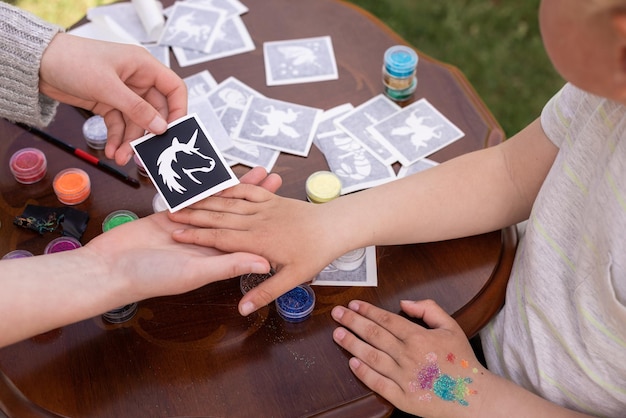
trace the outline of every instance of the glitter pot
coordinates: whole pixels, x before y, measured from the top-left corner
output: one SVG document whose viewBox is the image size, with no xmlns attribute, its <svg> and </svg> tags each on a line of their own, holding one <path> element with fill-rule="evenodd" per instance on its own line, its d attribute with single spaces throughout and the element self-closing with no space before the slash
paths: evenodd
<svg viewBox="0 0 626 418">
<path fill-rule="evenodd" d="M 308 200 L 313 203 L 325 203 L 340 196 L 341 192 L 341 181 L 337 175 L 329 171 L 318 171 L 311 174 L 307 179 L 305 184 L 307 197 Z"/>
<path fill-rule="evenodd" d="M 138 216 L 134 212 L 126 210 L 118 210 L 109 214 L 105 219 L 102 224 L 102 231 L 105 232 L 116 227 L 125 223 L 133 221 L 138 219 Z"/>
<path fill-rule="evenodd" d="M 309 317 L 315 306 L 315 295 L 313 289 L 308 285 L 300 285 L 276 299 L 275 304 L 279 315 L 286 321 L 295 323 L 303 321 Z"/>
<path fill-rule="evenodd" d="M 415 73 L 418 62 L 418 56 L 414 50 L 406 46 L 400 45 L 396 45 L 387 49 L 384 54 L 384 61 L 382 70 L 384 90 L 386 95 L 393 100 L 398 101 L 402 101 L 407 99 L 414 93 L 417 83 L 417 79 Z"/>
<path fill-rule="evenodd" d="M 94 115 L 86 120 L 83 125 L 82 131 L 87 144 L 90 147 L 97 150 L 101 150 L 105 148 L 107 139 L 107 128 L 103 117 L 99 115 Z"/>
<path fill-rule="evenodd" d="M 35 256 L 29 251 L 25 250 L 13 250 L 2 257 L 3 261 L 5 259 L 10 259 L 23 258 Z"/>
<path fill-rule="evenodd" d="M 105 312 L 103 315 L 102 313 L 103 318 L 108 322 L 116 324 L 122 323 L 128 320 L 134 316 L 137 311 L 138 305 L 136 302 Z"/>
<path fill-rule="evenodd" d="M 148 173 L 137 154 L 134 154 L 133 159 L 133 160 L 135 163 L 138 171 L 140 175 L 147 177 L 149 177 Z"/>
<path fill-rule="evenodd" d="M 365 259 L 366 249 L 364 248 L 358 248 L 347 253 L 334 260 L 331 264 L 339 270 L 346 271 L 352 271 L 360 267 Z"/>
<path fill-rule="evenodd" d="M 127 210 L 116 210 L 118 211 L 111 212 L 105 219 L 102 224 L 102 231 L 106 232 L 116 227 L 135 220 L 139 218 L 134 212 Z M 124 306 L 116 308 L 106 312 L 102 315 L 105 320 L 111 323 L 118 324 L 126 321 L 134 316 L 138 308 L 138 304 L 134 302 Z"/>
<path fill-rule="evenodd" d="M 82 244 L 76 239 L 72 237 L 65 236 L 59 237 L 50 241 L 44 250 L 44 254 L 50 254 L 60 252 L 73 250 L 82 247 Z"/>
<path fill-rule="evenodd" d="M 152 201 L 152 206 L 154 213 L 156 213 L 167 210 L 168 208 L 166 203 L 162 196 L 157 192 L 153 198 Z"/>
<path fill-rule="evenodd" d="M 47 162 L 45 154 L 37 148 L 24 148 L 14 153 L 10 159 L 10 169 L 16 180 L 23 184 L 32 184 L 38 182 L 46 175 L 47 167 Z"/>
<path fill-rule="evenodd" d="M 251 273 L 240 276 L 240 289 L 243 295 L 263 282 L 273 275 L 273 270 L 266 274 Z"/>
<path fill-rule="evenodd" d="M 77 168 L 70 168 L 60 171 L 55 177 L 53 181 L 53 187 L 59 201 L 67 205 L 74 205 L 82 203 L 89 197 L 91 190 L 90 178 L 86 172 Z"/>
</svg>

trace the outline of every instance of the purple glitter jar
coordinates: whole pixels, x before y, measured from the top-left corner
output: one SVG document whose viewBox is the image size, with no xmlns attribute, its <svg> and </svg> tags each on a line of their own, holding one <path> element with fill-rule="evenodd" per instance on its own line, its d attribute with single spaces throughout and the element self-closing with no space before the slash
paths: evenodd
<svg viewBox="0 0 626 418">
<path fill-rule="evenodd" d="M 51 241 L 46 247 L 43 254 L 49 254 L 66 251 L 73 250 L 83 246 L 76 238 L 64 236 L 63 237 L 59 237 Z"/>
</svg>

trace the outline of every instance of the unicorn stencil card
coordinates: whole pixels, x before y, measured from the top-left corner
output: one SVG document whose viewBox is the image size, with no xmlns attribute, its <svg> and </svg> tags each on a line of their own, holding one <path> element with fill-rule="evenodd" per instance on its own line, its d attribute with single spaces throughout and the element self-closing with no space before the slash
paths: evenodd
<svg viewBox="0 0 626 418">
<path fill-rule="evenodd" d="M 166 132 L 160 135 L 149 134 L 130 143 L 144 166 L 151 180 L 167 204 L 169 211 L 174 212 L 216 193 L 239 183 L 238 179 L 232 171 L 196 114 L 191 114 L 171 123 Z"/>
</svg>

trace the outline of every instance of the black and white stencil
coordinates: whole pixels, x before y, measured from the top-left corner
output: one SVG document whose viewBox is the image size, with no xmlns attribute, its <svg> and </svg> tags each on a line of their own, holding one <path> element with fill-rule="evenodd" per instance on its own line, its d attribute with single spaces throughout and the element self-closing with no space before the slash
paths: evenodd
<svg viewBox="0 0 626 418">
<path fill-rule="evenodd" d="M 203 97 L 208 96 L 212 89 L 216 87 L 218 83 L 212 75 L 208 70 L 204 70 L 189 76 L 183 79 L 187 87 L 188 92 L 189 100 L 199 97 Z"/>
<path fill-rule="evenodd" d="M 408 166 L 402 166 L 398 172 L 397 178 L 401 178 L 406 177 L 411 175 L 428 169 L 437 166 L 439 163 L 436 162 L 427 158 L 423 158 L 412 164 Z"/>
<path fill-rule="evenodd" d="M 391 166 L 383 163 L 357 141 L 338 129 L 333 135 L 326 134 L 315 138 L 314 143 L 324 155 L 331 171 L 340 178 L 342 186 L 341 193 L 345 194 L 373 187 L 396 179 L 396 174 Z"/>
<path fill-rule="evenodd" d="M 316 278 L 312 281 L 311 285 L 330 286 L 349 286 L 372 287 L 378 286 L 377 285 L 376 246 L 365 247 L 365 259 L 359 267 L 353 270 L 347 271 L 337 269 L 332 263 L 320 272 Z"/>
<path fill-rule="evenodd" d="M 398 112 L 368 128 L 371 133 L 383 143 L 387 143 L 397 151 L 398 159 L 402 165 L 408 166 L 463 137 L 464 133 L 425 99 L 420 99 Z"/>
<path fill-rule="evenodd" d="M 207 52 L 211 49 L 213 43 L 218 33 L 218 30 L 223 21 L 225 14 L 224 10 L 182 2 L 176 2 L 173 7 L 166 22 L 159 40 L 159 44 Z"/>
<path fill-rule="evenodd" d="M 234 77 L 231 76 L 218 84 L 208 95 L 211 105 L 217 112 L 227 107 L 244 109 L 250 97 L 263 97 L 260 93 Z"/>
<path fill-rule="evenodd" d="M 339 78 L 331 38 L 327 36 L 310 38 L 265 42 L 263 46 L 266 77 L 267 86 L 333 80 Z"/>
<path fill-rule="evenodd" d="M 358 141 L 384 164 L 391 164 L 398 160 L 398 158 L 386 143 L 380 141 L 373 137 L 367 128 L 399 111 L 401 107 L 382 94 L 373 97 L 335 120 L 335 125 L 353 138 Z"/>
<path fill-rule="evenodd" d="M 242 20 L 238 15 L 225 20 L 217 30 L 216 36 L 209 50 L 207 52 L 178 47 L 173 47 L 173 51 L 180 66 L 184 67 L 221 58 L 251 51 L 255 49 L 255 45 Z"/>
<path fill-rule="evenodd" d="M 165 133 L 160 135 L 149 134 L 130 143 L 137 154 L 152 181 L 167 204 L 170 211 L 174 212 L 213 194 L 239 183 L 236 177 L 220 153 L 197 116 L 192 114 L 171 123 Z"/>
<path fill-rule="evenodd" d="M 243 113 L 236 135 L 237 139 L 262 145 L 280 151 L 306 157 L 311 147 L 318 120 L 318 116 L 322 110 L 314 108 L 263 97 L 251 97 Z"/>
</svg>

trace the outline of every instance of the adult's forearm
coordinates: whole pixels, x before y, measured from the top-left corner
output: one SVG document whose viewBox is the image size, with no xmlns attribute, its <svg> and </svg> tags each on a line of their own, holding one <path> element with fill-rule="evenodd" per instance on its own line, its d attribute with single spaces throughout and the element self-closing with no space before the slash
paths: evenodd
<svg viewBox="0 0 626 418">
<path fill-rule="evenodd" d="M 18 121 L 37 126 L 43 126 L 50 122 L 56 110 L 57 102 L 39 93 L 39 75 L 40 61 L 47 46 L 53 38 L 61 29 L 4 2 L 0 2 L 0 116 L 13 121 Z"/>
<path fill-rule="evenodd" d="M 58 327 L 92 317 L 116 306 L 115 304 L 123 300 L 125 291 L 119 281 L 114 280 L 107 274 L 103 265 L 90 256 L 91 250 L 84 247 L 76 250 L 19 259 L 0 261 L 0 268 L 2 279 L 0 295 L 0 347 L 4 346 Z"/>
</svg>

